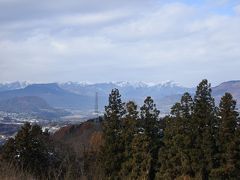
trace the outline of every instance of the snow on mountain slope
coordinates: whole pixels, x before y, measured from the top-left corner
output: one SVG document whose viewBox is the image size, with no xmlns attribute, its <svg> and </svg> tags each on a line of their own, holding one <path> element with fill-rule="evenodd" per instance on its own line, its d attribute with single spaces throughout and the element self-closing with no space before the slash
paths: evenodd
<svg viewBox="0 0 240 180">
<path fill-rule="evenodd" d="M 20 89 L 24 88 L 30 84 L 31 83 L 25 82 L 27 81 L 21 82 L 17 81 L 15 82 L 1 83 L 0 84 L 0 92 L 3 91 L 11 90 Z"/>
<path fill-rule="evenodd" d="M 45 88 L 44 84 L 29 86 L 24 90 L 20 90 L 28 93 L 24 95 L 35 95 L 39 91 L 40 95 L 38 96 L 45 98 L 46 101 L 49 101 L 49 104 L 54 106 L 59 105 L 63 107 L 80 107 L 83 109 L 94 109 L 95 95 L 98 91 L 99 101 L 99 108 L 103 110 L 108 101 L 108 96 L 112 89 L 117 88 L 120 92 L 122 96 L 123 101 L 133 100 L 140 106 L 143 102 L 146 97 L 149 96 L 153 97 L 153 98 L 160 109 L 164 111 L 169 111 L 169 107 L 171 107 L 175 102 L 179 100 L 181 96 L 184 92 L 188 92 L 194 94 L 196 88 L 190 88 L 184 87 L 173 81 L 167 81 L 159 83 L 133 82 L 122 81 L 118 82 L 105 82 L 101 83 L 79 82 L 70 82 L 55 84 L 47 84 Z M 240 101 L 239 89 L 240 87 L 240 81 L 230 81 L 222 83 L 218 86 L 212 88 L 213 90 L 213 95 L 216 99 L 217 104 L 221 97 L 225 92 L 229 92 L 233 94 L 234 98 Z M 9 90 L 20 89 L 27 86 L 29 83 L 25 82 L 21 83 L 19 82 L 10 83 L 0 84 L 0 92 L 5 90 Z M 4 95 L 0 99 L 6 97 L 7 97 L 5 92 L 0 94 Z M 42 92 L 47 87 L 47 92 Z M 49 93 L 50 89 L 51 91 L 50 95 Z M 64 94 L 64 96 L 59 94 Z"/>
</svg>

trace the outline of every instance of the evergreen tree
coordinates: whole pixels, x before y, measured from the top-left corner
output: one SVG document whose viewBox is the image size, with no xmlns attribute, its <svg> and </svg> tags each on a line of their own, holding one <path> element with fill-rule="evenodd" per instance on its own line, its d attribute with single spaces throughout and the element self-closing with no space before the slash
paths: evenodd
<svg viewBox="0 0 240 180">
<path fill-rule="evenodd" d="M 104 120 L 103 125 L 103 135 L 104 143 L 101 149 L 100 158 L 100 159 L 104 173 L 108 178 L 117 178 L 121 169 L 122 162 L 124 161 L 124 143 L 122 139 L 122 135 L 123 129 L 122 124 L 122 120 L 125 114 L 124 103 L 122 103 L 121 96 L 118 89 L 113 89 L 110 94 L 109 97 L 109 104 L 105 108 Z"/>
<path fill-rule="evenodd" d="M 194 143 L 195 141 L 193 129 L 194 128 L 192 124 L 193 124 L 193 120 L 192 116 L 193 110 L 194 103 L 193 105 L 193 100 L 190 94 L 185 92 L 181 99 L 181 117 L 179 120 L 180 125 L 176 125 L 180 128 L 179 134 L 182 134 L 182 143 L 179 149 L 181 149 L 181 153 L 180 151 L 181 157 L 181 166 L 182 164 L 181 171 L 181 175 L 184 176 L 188 176 L 193 177 L 194 175 L 194 173 L 192 165 L 193 161 L 192 156 L 194 156 L 195 151 L 194 150 Z M 180 138 L 179 142 L 181 140 Z"/>
<path fill-rule="evenodd" d="M 195 142 L 194 147 L 194 158 L 193 162 L 194 166 L 193 167 L 195 172 L 203 179 L 209 179 L 209 173 L 211 169 L 217 167 L 218 163 L 217 155 L 216 136 L 217 136 L 218 124 L 216 114 L 216 110 L 214 100 L 211 95 L 212 90 L 210 85 L 207 80 L 203 80 L 198 86 L 197 89 L 196 94 L 194 98 L 193 119 L 193 125 Z"/>
<path fill-rule="evenodd" d="M 171 109 L 171 113 L 169 113 L 173 116 L 172 117 L 178 118 L 182 117 L 182 110 L 181 103 L 178 103 L 178 102 L 174 104 Z"/>
<path fill-rule="evenodd" d="M 192 99 L 189 93 L 185 93 L 181 99 L 181 103 L 176 103 L 171 109 L 171 117 L 168 117 L 166 123 L 166 127 L 164 131 L 164 135 L 163 139 L 164 147 L 161 148 L 159 155 L 159 162 L 161 166 L 157 176 L 160 179 L 173 179 L 182 176 L 193 176 L 193 172 L 191 164 L 191 159 L 192 141 L 193 141 L 192 136 L 191 117 L 192 113 L 193 103 Z"/>
<path fill-rule="evenodd" d="M 140 129 L 142 129 L 144 134 L 149 138 L 151 147 L 150 148 L 151 160 L 149 174 L 149 178 L 152 179 L 154 178 L 156 172 L 158 155 L 158 151 L 161 145 L 160 136 L 161 138 L 161 133 L 159 120 L 159 116 L 160 112 L 156 107 L 156 105 L 151 97 L 147 97 L 144 102 L 143 106 L 139 109 L 141 110 L 140 113 L 141 122 Z"/>
<path fill-rule="evenodd" d="M 127 112 L 125 117 L 123 119 L 123 137 L 125 145 L 125 151 L 128 152 L 130 151 L 131 147 L 131 143 L 135 135 L 137 135 L 138 131 L 139 111 L 138 113 L 137 109 L 137 105 L 132 101 L 131 101 L 126 104 L 126 108 Z"/>
<path fill-rule="evenodd" d="M 156 105 L 151 97 L 147 97 L 145 100 L 143 105 L 140 110 L 141 110 L 140 114 L 141 118 L 142 127 L 144 131 L 145 134 L 150 137 L 153 141 L 158 139 L 159 137 L 160 130 L 159 129 L 159 116 L 160 112 L 156 107 Z"/>
<path fill-rule="evenodd" d="M 238 113 L 236 110 L 236 101 L 235 101 L 230 93 L 225 93 L 220 102 L 219 109 L 220 124 L 219 125 L 219 139 L 220 161 L 220 167 L 212 171 L 212 175 L 217 178 L 220 179 L 238 179 L 240 178 L 239 155 L 239 136 L 237 136 L 237 129 Z"/>
<path fill-rule="evenodd" d="M 193 100 L 191 96 L 187 91 L 186 93 L 184 93 L 181 99 L 181 105 L 182 117 L 186 119 L 191 119 L 191 117 L 193 110 Z"/>
<path fill-rule="evenodd" d="M 131 169 L 129 176 L 126 178 L 122 177 L 122 179 L 139 179 L 144 180 L 153 179 L 151 174 L 152 173 L 151 168 L 153 160 L 152 153 L 150 152 L 152 148 L 150 143 L 151 141 L 149 137 L 145 134 L 138 134 L 138 135 L 134 137 L 132 142 L 131 147 L 132 156 L 130 160 L 130 165 L 131 165 L 130 169 Z"/>
<path fill-rule="evenodd" d="M 51 165 L 50 158 L 51 160 L 50 154 L 54 154 L 52 150 L 48 145 L 48 140 L 49 136 L 50 135 L 43 132 L 40 126 L 36 125 L 32 125 L 29 123 L 25 123 L 25 124 L 20 130 L 17 134 L 16 137 L 11 139 L 4 145 L 3 150 L 3 159 L 7 161 L 8 162 L 13 163 L 16 167 L 24 170 L 38 177 L 44 177 L 49 169 Z"/>
<path fill-rule="evenodd" d="M 161 179 L 165 180 L 169 179 L 174 179 L 181 174 L 181 162 L 180 155 L 178 151 L 178 149 L 175 142 L 178 128 L 177 126 L 176 119 L 180 117 L 180 111 L 179 107 L 180 103 L 176 103 L 173 107 L 173 111 L 172 112 L 176 113 L 177 117 L 171 117 L 165 118 L 166 122 L 166 128 L 164 129 L 163 144 L 159 152 L 158 163 L 159 161 L 160 166 L 159 170 L 156 176 L 156 179 Z"/>
<path fill-rule="evenodd" d="M 132 144 L 134 137 L 138 135 L 138 129 L 139 113 L 137 110 L 137 105 L 132 101 L 131 101 L 126 104 L 126 111 L 127 111 L 126 115 L 123 119 L 123 129 L 122 138 L 124 142 L 124 162 L 121 169 L 121 173 L 120 173 L 122 177 L 128 177 L 129 179 L 130 174 L 132 171 L 133 166 L 131 163 L 133 158 L 132 145 Z"/>
</svg>

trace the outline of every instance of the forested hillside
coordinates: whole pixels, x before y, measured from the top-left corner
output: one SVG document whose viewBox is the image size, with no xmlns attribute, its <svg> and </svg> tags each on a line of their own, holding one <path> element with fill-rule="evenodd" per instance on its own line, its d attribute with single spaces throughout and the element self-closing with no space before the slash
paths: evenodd
<svg viewBox="0 0 240 180">
<path fill-rule="evenodd" d="M 180 100 L 172 106 L 170 115 L 160 118 L 160 113 L 154 101 L 151 97 L 147 97 L 140 108 L 134 101 L 124 102 L 118 89 L 113 89 L 110 94 L 108 103 L 105 108 L 104 118 L 99 121 L 93 120 L 78 126 L 65 127 L 52 136 L 46 131 L 43 132 L 38 125 L 25 124 L 15 137 L 8 140 L 1 150 L 0 179 L 106 179 L 143 179 L 141 180 L 193 179 L 205 180 L 212 179 L 240 179 L 240 138 L 239 115 L 236 109 L 236 102 L 231 94 L 227 92 L 222 96 L 218 106 L 215 105 L 215 101 L 212 95 L 211 85 L 207 80 L 203 80 L 197 87 L 195 94 L 192 97 L 189 92 L 184 93 Z"/>
</svg>

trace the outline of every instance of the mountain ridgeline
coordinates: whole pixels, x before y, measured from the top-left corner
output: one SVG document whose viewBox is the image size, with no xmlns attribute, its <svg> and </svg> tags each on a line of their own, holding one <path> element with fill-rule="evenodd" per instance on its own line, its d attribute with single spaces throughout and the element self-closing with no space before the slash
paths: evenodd
<svg viewBox="0 0 240 180">
<path fill-rule="evenodd" d="M 20 97 L 16 97 L 0 101 L 0 110 L 5 112 L 16 113 L 25 113 L 30 114 L 37 117 L 45 119 L 61 118 L 59 117 L 64 116 L 70 114 L 66 111 L 61 109 L 57 109 L 52 107 L 43 99 L 39 97 L 35 96 L 24 96 Z"/>
<path fill-rule="evenodd" d="M 93 111 L 95 104 L 95 95 L 97 91 L 98 93 L 99 110 L 103 111 L 105 106 L 108 101 L 108 94 L 112 89 L 117 88 L 121 92 L 124 101 L 132 100 L 141 105 L 143 101 L 148 95 L 154 98 L 157 103 L 157 107 L 164 113 L 169 113 L 172 105 L 174 103 L 180 99 L 183 93 L 188 92 L 191 94 L 193 94 L 196 88 L 188 88 L 180 86 L 172 82 L 168 82 L 154 85 L 150 84 L 142 83 L 130 83 L 126 82 L 110 83 L 99 83 L 95 84 L 79 83 L 75 83 L 71 82 L 58 84 L 54 83 L 48 84 L 33 84 L 14 82 L 16 83 L 0 84 L 0 101 L 1 101 L 17 97 L 32 96 L 40 97 L 44 100 L 51 106 L 55 108 L 72 109 L 76 109 L 84 111 Z M 230 92 L 237 101 L 240 101 L 240 92 L 239 94 L 240 81 L 230 81 L 222 83 L 218 86 L 212 88 L 213 93 L 213 97 L 216 99 L 216 103 L 219 103 L 220 99 L 224 94 L 226 92 Z"/>
<path fill-rule="evenodd" d="M 25 124 L 15 137 L 8 140 L 2 149 L 0 156 L 0 172 L 3 172 L 4 167 L 9 167 L 18 172 L 23 173 L 23 177 L 30 175 L 34 179 L 126 179 L 169 180 L 174 179 L 185 180 L 187 179 L 192 180 L 197 179 L 201 180 L 218 179 L 240 179 L 240 124 L 239 114 L 236 108 L 236 102 L 231 94 L 227 92 L 222 96 L 218 105 L 216 105 L 212 93 L 212 89 L 207 80 L 203 80 L 196 88 L 196 92 L 192 95 L 187 92 L 183 94 L 179 101 L 172 105 L 170 115 L 160 117 L 160 113 L 154 101 L 150 96 L 146 97 L 143 103 L 140 107 L 133 101 L 124 102 L 118 89 L 111 90 L 105 110 L 104 116 L 98 120 L 92 120 L 79 125 L 66 126 L 61 129 L 52 136 L 47 132 L 43 132 L 39 126 L 35 125 Z M 12 174 L 5 176 L 0 173 L 0 177 L 5 179 L 10 178 Z"/>
<path fill-rule="evenodd" d="M 26 87 L 22 89 L 18 89 L 0 92 L 0 101 L 2 101 L 16 97 L 33 96 L 39 97 L 43 99 L 51 106 L 57 108 L 78 108 L 84 110 L 86 110 L 92 108 L 92 101 L 90 97 L 86 96 L 84 96 L 72 93 L 61 88 L 56 83 L 53 83 L 49 84 L 35 84 L 29 85 Z"/>
</svg>

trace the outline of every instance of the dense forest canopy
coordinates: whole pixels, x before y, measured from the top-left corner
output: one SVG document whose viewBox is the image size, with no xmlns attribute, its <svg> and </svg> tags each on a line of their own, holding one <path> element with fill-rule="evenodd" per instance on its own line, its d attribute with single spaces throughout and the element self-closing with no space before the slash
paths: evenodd
<svg viewBox="0 0 240 180">
<path fill-rule="evenodd" d="M 172 106 L 170 115 L 160 118 L 160 111 L 158 110 L 154 101 L 151 97 L 147 97 L 140 108 L 132 101 L 126 103 L 122 101 L 120 93 L 118 89 L 113 89 L 109 96 L 109 101 L 106 107 L 104 116 L 100 122 L 91 122 L 101 124 L 101 134 L 97 133 L 98 144 L 98 148 L 90 149 L 85 149 L 81 155 L 72 150 L 71 145 L 67 145 L 62 142 L 56 142 L 48 132 L 43 132 L 39 126 L 26 123 L 14 138 L 9 139 L 2 148 L 0 157 L 1 159 L 0 171 L 2 178 L 17 176 L 41 179 L 128 179 L 200 179 L 204 180 L 213 179 L 240 179 L 240 138 L 239 115 L 236 109 L 236 102 L 231 94 L 226 92 L 221 99 L 220 103 L 217 107 L 212 96 L 211 86 L 207 80 L 203 80 L 198 86 L 196 92 L 193 96 L 189 93 L 184 93 L 180 101 Z M 15 173 L 6 173 L 10 170 Z M 7 172 L 5 167 L 9 167 Z"/>
</svg>

